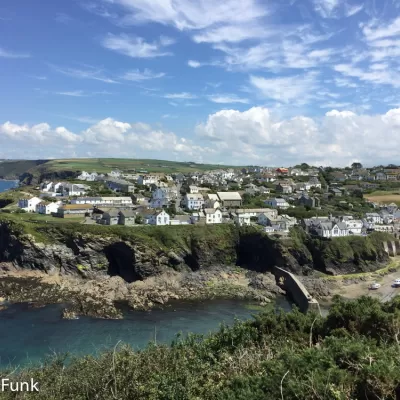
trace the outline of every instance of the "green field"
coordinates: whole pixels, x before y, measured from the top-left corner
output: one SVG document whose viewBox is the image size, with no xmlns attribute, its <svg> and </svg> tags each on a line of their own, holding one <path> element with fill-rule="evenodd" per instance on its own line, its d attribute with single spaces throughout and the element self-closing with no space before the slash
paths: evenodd
<svg viewBox="0 0 400 400">
<path fill-rule="evenodd" d="M 146 159 L 122 159 L 112 158 L 106 159 L 94 158 L 92 159 L 72 159 L 52 160 L 41 166 L 41 169 L 45 169 L 49 172 L 68 171 L 80 171 L 84 170 L 90 172 L 107 173 L 114 169 L 118 169 L 124 171 L 138 172 L 140 170 L 144 170 L 148 172 L 183 173 L 209 170 L 213 169 L 226 168 L 226 166 L 207 164 L 196 164 L 188 162 L 179 162 L 158 160 Z"/>
</svg>

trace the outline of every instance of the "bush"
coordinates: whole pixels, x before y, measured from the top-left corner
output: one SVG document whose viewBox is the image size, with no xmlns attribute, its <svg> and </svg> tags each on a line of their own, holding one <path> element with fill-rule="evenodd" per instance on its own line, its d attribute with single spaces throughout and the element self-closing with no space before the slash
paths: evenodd
<svg viewBox="0 0 400 400">
<path fill-rule="evenodd" d="M 134 351 L 127 345 L 102 353 L 97 359 L 91 356 L 68 359 L 64 355 L 49 359 L 39 367 L 31 367 L 24 370 L 2 371 L 3 376 L 11 373 L 12 379 L 22 381 L 32 378 L 40 382 L 40 393 L 34 398 L 43 399 L 97 399 L 101 400 L 122 399 L 183 399 L 228 400 L 303 399 L 342 400 L 396 399 L 400 392 L 400 359 L 398 355 L 399 347 L 394 332 L 398 332 L 400 297 L 385 305 L 367 297 L 347 303 L 337 298 L 327 318 L 323 318 L 312 314 L 302 314 L 296 309 L 289 313 L 269 309 L 249 321 L 235 323 L 232 327 L 222 326 L 218 332 L 205 337 L 200 335 L 178 336 L 170 346 L 150 344 L 143 351 Z M 1 397 L 8 400 L 18 398 L 13 392 L 4 392 Z"/>
</svg>

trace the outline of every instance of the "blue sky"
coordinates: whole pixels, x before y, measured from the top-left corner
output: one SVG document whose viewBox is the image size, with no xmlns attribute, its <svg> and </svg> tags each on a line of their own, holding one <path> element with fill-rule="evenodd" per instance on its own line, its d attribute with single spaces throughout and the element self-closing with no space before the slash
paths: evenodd
<svg viewBox="0 0 400 400">
<path fill-rule="evenodd" d="M 355 160 L 368 164 L 398 162 L 400 137 L 400 0 L 226 0 L 220 3 L 212 0 L 61 0 L 3 0 L 0 5 L 0 126 L 0 158 L 56 158 L 100 156 L 143 157 L 235 164 L 285 165 L 304 161 L 313 164 L 347 165 Z"/>
</svg>

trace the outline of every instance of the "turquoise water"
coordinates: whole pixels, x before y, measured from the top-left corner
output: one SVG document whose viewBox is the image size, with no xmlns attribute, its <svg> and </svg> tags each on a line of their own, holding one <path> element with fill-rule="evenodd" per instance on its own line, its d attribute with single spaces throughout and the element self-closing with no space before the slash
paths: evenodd
<svg viewBox="0 0 400 400">
<path fill-rule="evenodd" d="M 134 348 L 139 349 L 144 347 L 151 341 L 155 340 L 159 343 L 170 343 L 180 331 L 184 334 L 191 332 L 205 334 L 218 330 L 221 323 L 232 324 L 236 318 L 243 320 L 251 318 L 257 311 L 250 309 L 246 303 L 230 300 L 218 300 L 202 302 L 180 302 L 171 305 L 162 310 L 153 310 L 148 312 L 138 311 L 126 311 L 124 320 L 106 320 L 83 317 L 77 320 L 64 320 L 60 319 L 62 305 L 51 305 L 37 309 L 29 308 L 27 304 L 12 305 L 7 309 L 0 312 L 0 328 L 2 333 L 0 343 L 0 367 L 23 365 L 31 362 L 38 363 L 46 356 L 54 352 L 61 353 L 69 352 L 76 355 L 95 354 L 102 350 L 114 347 L 120 341 L 131 344 Z M 292 307 L 283 297 L 276 301 L 276 306 L 288 310 Z"/>
<path fill-rule="evenodd" d="M 18 181 L 14 181 L 0 180 L 0 193 L 5 191 L 9 189 L 17 186 L 18 185 Z"/>
</svg>

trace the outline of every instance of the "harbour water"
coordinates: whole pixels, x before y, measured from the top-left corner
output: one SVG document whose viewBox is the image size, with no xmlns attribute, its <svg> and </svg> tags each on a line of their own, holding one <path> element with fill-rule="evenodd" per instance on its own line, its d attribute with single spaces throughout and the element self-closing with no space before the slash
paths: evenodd
<svg viewBox="0 0 400 400">
<path fill-rule="evenodd" d="M 76 320 L 61 320 L 61 312 L 64 305 L 51 305 L 41 308 L 33 308 L 26 304 L 5 305 L 5 309 L 0 311 L 0 330 L 1 334 L 0 349 L 0 368 L 22 366 L 30 364 L 39 364 L 48 355 L 69 353 L 76 356 L 91 354 L 97 354 L 103 350 L 112 348 L 119 342 L 130 344 L 133 348 L 140 349 L 145 347 L 149 342 L 170 343 L 179 332 L 184 335 L 191 333 L 206 334 L 217 330 L 222 323 L 233 324 L 235 319 L 244 320 L 249 319 L 260 310 L 256 309 L 243 302 L 230 300 L 217 300 L 201 302 L 180 302 L 174 303 L 162 309 L 157 309 L 147 312 L 126 310 L 122 320 L 110 320 L 81 317 Z M 18 181 L 0 181 L 0 192 L 7 190 L 18 185 Z M 276 302 L 275 306 L 290 311 L 291 306 L 285 298 L 281 297 Z"/>
<path fill-rule="evenodd" d="M 178 333 L 186 334 L 190 332 L 201 334 L 206 334 L 217 330 L 222 323 L 233 324 L 236 318 L 240 320 L 250 319 L 260 309 L 254 309 L 244 302 L 229 300 L 217 300 L 201 302 L 182 302 L 174 303 L 164 309 L 154 310 L 148 312 L 140 311 L 126 311 L 124 320 L 109 320 L 81 317 L 76 320 L 64 320 L 60 318 L 63 305 L 51 305 L 41 308 L 31 308 L 26 304 L 11 305 L 6 309 L 0 312 L 0 329 L 2 333 L 2 338 L 0 342 L 0 367 L 21 366 L 31 363 L 38 364 L 46 355 L 69 352 L 74 355 L 96 354 L 100 351 L 114 347 L 119 341 L 130 344 L 133 348 L 140 349 L 146 346 L 149 342 L 170 343 Z M 290 304 L 283 297 L 276 300 L 276 306 L 285 310 L 290 310 Z"/>
</svg>

